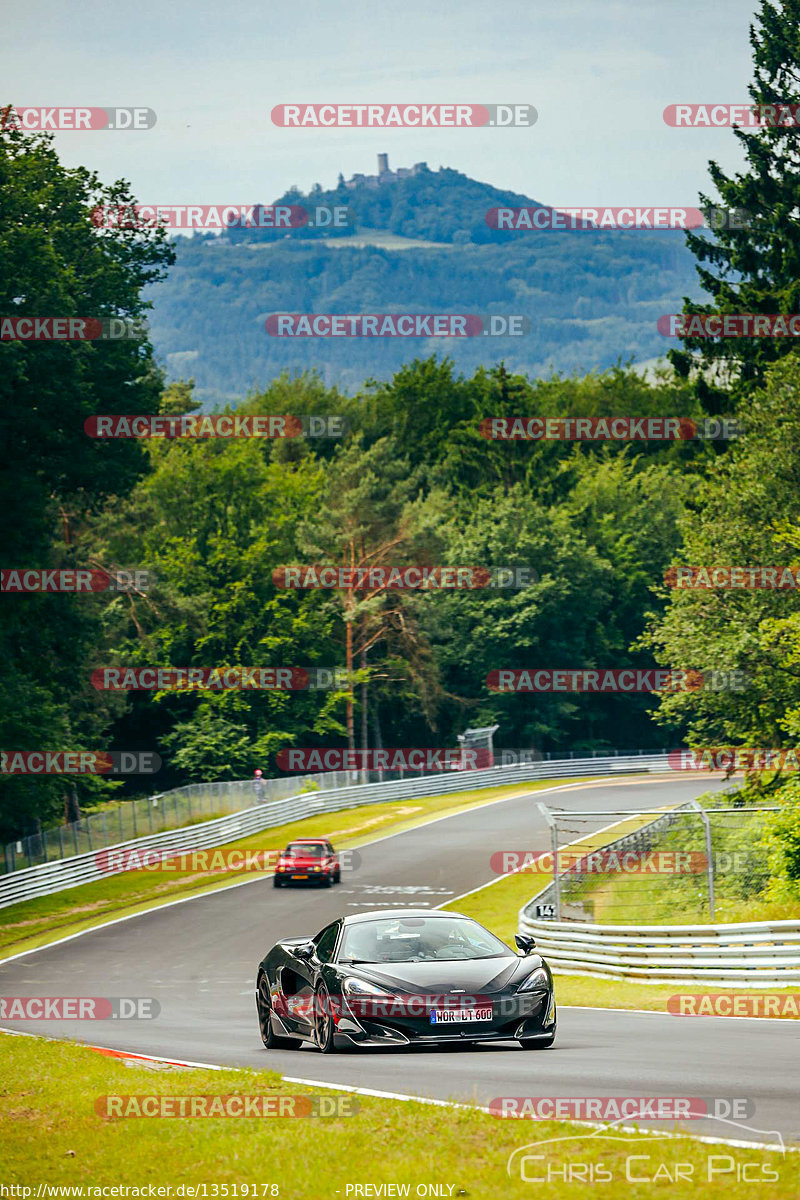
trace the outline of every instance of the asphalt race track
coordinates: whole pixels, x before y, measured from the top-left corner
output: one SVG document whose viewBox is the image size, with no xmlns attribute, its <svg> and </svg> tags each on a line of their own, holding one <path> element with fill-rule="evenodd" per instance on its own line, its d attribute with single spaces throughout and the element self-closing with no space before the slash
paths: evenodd
<svg viewBox="0 0 800 1200">
<path fill-rule="evenodd" d="M 122 921 L 0 964 L 0 996 L 153 996 L 162 1007 L 157 1020 L 85 1022 L 71 1021 L 4 1022 L 4 1027 L 72 1039 L 122 1050 L 198 1062 L 273 1068 L 290 1077 L 404 1094 L 485 1104 L 499 1096 L 649 1096 L 749 1097 L 756 1105 L 747 1129 L 720 1121 L 692 1121 L 692 1130 L 713 1137 L 774 1142 L 776 1130 L 788 1141 L 800 1139 L 798 1092 L 800 1026 L 794 1021 L 674 1016 L 670 1015 L 560 1007 L 558 1040 L 552 1051 L 524 1052 L 515 1043 L 469 1048 L 367 1050 L 324 1056 L 309 1044 L 298 1051 L 266 1052 L 260 1043 L 253 996 L 256 965 L 271 944 L 283 936 L 314 934 L 339 913 L 404 904 L 439 906 L 493 879 L 488 858 L 495 849 L 549 849 L 549 833 L 535 805 L 541 791 L 516 798 L 496 802 L 375 841 L 361 848 L 362 865 L 331 889 L 274 888 L 269 877 Z M 555 806 L 576 809 L 638 809 L 683 802 L 709 789 L 709 780 L 636 778 L 564 786 L 544 797 Z M 320 819 L 320 835 L 336 827 L 336 814 Z"/>
</svg>

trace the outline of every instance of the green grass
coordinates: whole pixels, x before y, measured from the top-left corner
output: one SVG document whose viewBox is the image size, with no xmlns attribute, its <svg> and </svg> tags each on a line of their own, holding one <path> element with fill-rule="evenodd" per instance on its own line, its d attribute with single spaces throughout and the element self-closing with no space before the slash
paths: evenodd
<svg viewBox="0 0 800 1200">
<path fill-rule="evenodd" d="M 473 1109 L 441 1107 L 360 1096 L 356 1115 L 325 1118 L 109 1118 L 96 1113 L 96 1100 L 107 1096 L 312 1095 L 345 1098 L 346 1094 L 289 1083 L 270 1071 L 157 1069 L 127 1065 L 83 1047 L 33 1038 L 5 1036 L 2 1042 L 6 1067 L 0 1077 L 0 1120 L 3 1126 L 2 1183 L 36 1188 L 41 1184 L 95 1186 L 168 1186 L 208 1184 L 207 1197 L 241 1195 L 244 1183 L 257 1197 L 276 1195 L 294 1200 L 346 1199 L 348 1185 L 407 1184 L 413 1197 L 417 1185 L 435 1183 L 452 1186 L 451 1195 L 474 1199 L 536 1196 L 531 1184 L 505 1174 L 508 1155 L 533 1141 L 575 1136 L 578 1140 L 544 1146 L 553 1170 L 579 1164 L 601 1165 L 615 1177 L 611 1183 L 595 1183 L 590 1194 L 598 1200 L 618 1200 L 622 1188 L 628 1200 L 652 1200 L 653 1183 L 625 1183 L 626 1157 L 637 1155 L 635 1175 L 676 1174 L 676 1163 L 691 1164 L 692 1180 L 668 1186 L 672 1200 L 703 1197 L 751 1200 L 754 1184 L 736 1182 L 736 1170 L 744 1161 L 778 1174 L 778 1181 L 758 1184 L 758 1200 L 783 1200 L 800 1193 L 800 1156 L 775 1151 L 706 1145 L 687 1138 L 610 1141 L 574 1124 L 500 1119 Z M 546 1196 L 573 1197 L 581 1185 L 561 1181 L 546 1188 Z M 705 1182 L 712 1155 L 726 1174 Z M 719 1136 L 733 1136 L 724 1125 Z"/>
<path fill-rule="evenodd" d="M 203 894 L 262 873 L 226 872 L 156 871 L 140 870 L 125 872 L 47 896 L 0 909 L 0 953 L 19 953 L 92 927 L 114 917 L 132 915 L 186 896 Z M 330 836 L 338 849 L 355 848 L 377 837 L 415 827 L 437 817 L 448 815 L 502 798 L 572 782 L 577 780 L 549 780 L 364 806 L 316 816 L 274 828 L 227 844 L 225 849 L 254 850 L 281 849 L 294 837 L 324 835 Z"/>
</svg>

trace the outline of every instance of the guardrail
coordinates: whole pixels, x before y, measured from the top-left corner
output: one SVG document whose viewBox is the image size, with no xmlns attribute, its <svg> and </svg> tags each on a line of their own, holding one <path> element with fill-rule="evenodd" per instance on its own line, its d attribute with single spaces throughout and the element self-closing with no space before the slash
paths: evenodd
<svg viewBox="0 0 800 1200">
<path fill-rule="evenodd" d="M 307 791 L 252 807 L 230 815 L 182 828 L 115 843 L 86 853 L 15 871 L 0 877 L 0 908 L 108 877 L 103 861 L 108 850 L 161 848 L 175 849 L 176 853 L 220 845 L 294 820 L 363 805 L 513 784 L 576 776 L 603 775 L 619 772 L 664 771 L 669 766 L 667 753 L 565 759 L 472 771 L 457 771 L 427 775 L 416 779 L 330 788 L 324 791 Z M 299 790 L 306 780 L 300 777 L 294 782 Z"/>
<path fill-rule="evenodd" d="M 653 983 L 691 983 L 711 986 L 786 987 L 800 983 L 800 921 L 786 920 L 718 925 L 632 926 L 607 926 L 530 919 L 520 910 L 519 931 L 536 937 L 537 948 L 555 971 L 606 978 L 628 978 Z"/>
</svg>

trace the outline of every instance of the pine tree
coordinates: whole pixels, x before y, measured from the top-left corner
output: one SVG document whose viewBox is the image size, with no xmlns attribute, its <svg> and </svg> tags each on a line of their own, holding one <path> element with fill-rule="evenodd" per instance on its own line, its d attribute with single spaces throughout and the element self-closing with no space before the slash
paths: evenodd
<svg viewBox="0 0 800 1200">
<path fill-rule="evenodd" d="M 762 0 L 756 23 L 749 30 L 754 56 L 754 80 L 748 90 L 754 106 L 781 105 L 783 119 L 794 123 L 766 123 L 750 128 L 734 127 L 734 135 L 744 148 L 747 170 L 728 178 L 715 161 L 709 161 L 709 172 L 720 198 L 710 222 L 728 220 L 711 238 L 687 232 L 687 244 L 699 262 L 697 271 L 705 291 L 712 297 L 712 304 L 698 304 L 685 299 L 683 313 L 738 313 L 793 314 L 800 311 L 800 62 L 800 0 Z M 729 407 L 728 389 L 735 398 L 763 383 L 765 369 L 772 362 L 795 349 L 794 338 L 726 338 L 683 337 L 684 351 L 671 350 L 669 357 L 679 376 L 687 377 L 698 361 L 691 352 L 699 352 L 699 366 L 716 370 L 699 373 L 695 384 L 705 410 L 718 413 Z M 700 199 L 704 210 L 714 209 L 716 204 L 703 194 Z"/>
</svg>

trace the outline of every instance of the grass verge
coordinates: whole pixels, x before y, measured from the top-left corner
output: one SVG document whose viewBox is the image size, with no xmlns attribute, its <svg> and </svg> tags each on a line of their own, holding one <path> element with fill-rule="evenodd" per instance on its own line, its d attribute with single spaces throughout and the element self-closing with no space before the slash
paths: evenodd
<svg viewBox="0 0 800 1200">
<path fill-rule="evenodd" d="M 114 917 L 132 915 L 187 896 L 204 894 L 253 877 L 263 877 L 263 872 L 135 870 L 0 909 L 0 955 L 20 953 L 90 928 Z M 225 850 L 278 850 L 294 837 L 329 835 L 338 849 L 355 848 L 388 833 L 398 833 L 444 815 L 449 815 L 502 798 L 578 781 L 566 779 L 519 784 L 353 808 L 306 818 L 225 844 Z"/>
<path fill-rule="evenodd" d="M 117 1185 L 141 1189 L 128 1195 L 148 1195 L 149 1186 L 171 1188 L 171 1197 L 291 1197 L 301 1200 L 388 1194 L 483 1198 L 531 1196 L 531 1182 L 521 1180 L 519 1165 L 509 1179 L 505 1165 L 513 1150 L 547 1139 L 566 1139 L 530 1150 L 546 1159 L 524 1164 L 528 1178 L 554 1173 L 548 1196 L 574 1197 L 575 1185 L 564 1174 L 589 1170 L 595 1177 L 592 1193 L 599 1200 L 618 1197 L 622 1187 L 630 1200 L 652 1196 L 654 1183 L 670 1184 L 670 1197 L 683 1200 L 699 1195 L 749 1200 L 754 1183 L 736 1180 L 749 1162 L 748 1179 L 758 1178 L 760 1200 L 776 1200 L 800 1193 L 800 1155 L 769 1150 L 702 1144 L 688 1137 L 670 1138 L 614 1133 L 614 1139 L 570 1123 L 503 1120 L 475 1109 L 442 1107 L 361 1096 L 356 1115 L 292 1119 L 285 1117 L 192 1118 L 148 1117 L 125 1119 L 98 1115 L 96 1104 L 101 1097 L 180 1097 L 256 1095 L 274 1098 L 303 1095 L 328 1096 L 354 1102 L 346 1094 L 289 1083 L 272 1071 L 156 1069 L 129 1066 L 84 1047 L 32 1038 L 4 1036 L 6 1067 L 0 1079 L 0 1119 L 3 1125 L 3 1182 L 29 1188 L 34 1199 L 40 1185 L 82 1187 L 84 1199 L 103 1194 L 90 1190 Z M 365 1189 L 382 1183 L 397 1185 L 393 1193 Z M 644 1182 L 627 1182 L 626 1171 Z"/>
</svg>

